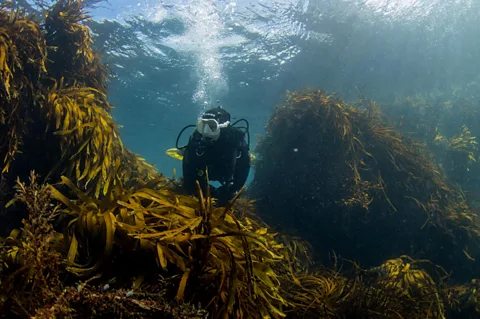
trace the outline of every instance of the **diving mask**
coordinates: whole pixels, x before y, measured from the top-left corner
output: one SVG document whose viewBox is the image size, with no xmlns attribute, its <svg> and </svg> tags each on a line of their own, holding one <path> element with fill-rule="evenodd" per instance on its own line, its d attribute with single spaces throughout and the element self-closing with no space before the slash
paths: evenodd
<svg viewBox="0 0 480 319">
<path fill-rule="evenodd" d="M 220 135 L 220 129 L 228 126 L 230 122 L 228 121 L 224 123 L 220 124 L 214 119 L 210 119 L 200 118 L 197 120 L 196 129 L 197 129 L 199 133 L 201 133 L 203 137 L 212 139 L 213 140 L 217 140 Z"/>
</svg>

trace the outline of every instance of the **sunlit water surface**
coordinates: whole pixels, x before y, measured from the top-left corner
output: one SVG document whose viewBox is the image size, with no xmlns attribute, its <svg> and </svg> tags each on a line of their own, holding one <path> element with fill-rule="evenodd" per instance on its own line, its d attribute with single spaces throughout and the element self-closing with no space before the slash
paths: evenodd
<svg viewBox="0 0 480 319">
<path fill-rule="evenodd" d="M 480 1 L 468 0 L 362 0 L 273 1 L 216 1 L 202 0 L 180 1 L 152 1 L 111 0 L 91 12 L 96 22 L 89 24 L 95 37 L 95 47 L 102 52 L 104 61 L 110 65 L 114 77 L 110 84 L 110 100 L 116 107 L 114 114 L 122 129 L 122 137 L 126 145 L 157 165 L 162 172 L 171 176 L 174 167 L 180 172 L 181 163 L 166 156 L 164 151 L 173 146 L 178 133 L 184 125 L 193 123 L 202 110 L 221 104 L 236 118 L 246 117 L 251 123 L 252 143 L 256 141 L 255 134 L 261 134 L 274 105 L 281 102 L 286 91 L 308 87 L 323 88 L 338 92 L 347 99 L 354 99 L 360 90 L 380 101 L 391 101 L 397 97 L 419 94 L 435 94 L 461 87 L 478 80 L 480 66 L 478 62 L 480 21 L 479 17 Z M 188 133 L 180 141 L 186 143 Z"/>
</svg>

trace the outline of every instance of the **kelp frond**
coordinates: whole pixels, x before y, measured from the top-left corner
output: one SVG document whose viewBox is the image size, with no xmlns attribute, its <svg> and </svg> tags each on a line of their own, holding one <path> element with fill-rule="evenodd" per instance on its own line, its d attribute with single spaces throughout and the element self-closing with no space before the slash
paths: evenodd
<svg viewBox="0 0 480 319">
<path fill-rule="evenodd" d="M 376 282 L 377 286 L 381 286 L 383 290 L 393 290 L 397 296 L 404 296 L 413 303 L 417 304 L 423 316 L 427 317 L 442 318 L 445 310 L 439 292 L 433 279 L 423 270 L 416 268 L 415 261 L 410 258 L 402 256 L 396 259 L 388 260 L 378 268 L 371 269 L 372 272 L 377 272 L 378 277 Z"/>
<path fill-rule="evenodd" d="M 338 271 L 322 268 L 307 273 L 301 272 L 295 274 L 295 280 L 290 280 L 286 277 L 282 277 L 282 284 L 285 298 L 292 304 L 288 311 L 289 318 L 414 318 L 428 318 L 445 319 L 443 296 L 437 285 L 426 271 L 419 267 L 422 262 L 402 255 L 400 258 L 389 260 L 380 266 L 365 270 L 360 269 L 358 265 L 354 265 L 355 274 L 349 277 L 343 276 Z"/>
<path fill-rule="evenodd" d="M 471 282 L 464 285 L 458 285 L 450 287 L 445 288 L 444 292 L 444 296 L 445 302 L 449 308 L 449 317 L 469 318 L 474 318 L 480 315 L 480 280 L 476 279 L 472 279 Z"/>
<path fill-rule="evenodd" d="M 114 174 L 118 174 L 122 182 L 131 185 L 163 177 L 160 173 L 151 165 L 137 155 L 124 148 L 115 123 L 110 113 L 102 107 L 106 95 L 92 88 L 76 87 L 66 88 L 62 87 L 63 82 L 59 82 L 48 94 L 44 108 L 49 125 L 47 130 L 57 137 L 60 145 L 61 156 L 58 162 L 52 168 L 49 174 L 53 176 L 64 174 L 74 182 L 77 187 L 87 190 L 87 194 L 92 194 L 97 198 L 104 197 L 116 181 Z"/>
<path fill-rule="evenodd" d="M 61 82 L 58 88 L 56 87 L 49 92 L 45 106 L 48 119 L 52 128 L 53 134 L 59 136 L 62 156 L 57 165 L 65 169 L 68 176 L 74 177 L 77 184 L 86 188 L 89 184 L 94 186 L 89 189 L 94 190 L 96 198 L 100 197 L 100 192 L 105 195 L 109 186 L 114 180 L 114 174 L 116 170 L 114 163 L 123 149 L 116 126 L 111 116 L 102 105 L 105 96 L 100 92 L 92 88 L 73 87 L 64 89 Z"/>
<path fill-rule="evenodd" d="M 468 159 L 472 161 L 476 160 L 474 155 L 478 149 L 477 144 L 476 138 L 471 132 L 465 124 L 462 128 L 462 132 L 458 135 L 453 137 L 448 143 L 448 148 L 453 151 L 459 152 L 463 152 L 467 153 Z"/>
</svg>

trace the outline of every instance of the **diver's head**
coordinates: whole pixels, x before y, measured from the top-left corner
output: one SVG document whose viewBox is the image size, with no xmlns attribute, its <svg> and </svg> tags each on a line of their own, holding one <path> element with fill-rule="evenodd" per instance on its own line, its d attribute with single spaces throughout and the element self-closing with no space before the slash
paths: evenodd
<svg viewBox="0 0 480 319">
<path fill-rule="evenodd" d="M 222 108 L 219 107 L 208 110 L 202 114 L 200 118 L 197 119 L 196 129 L 201 133 L 204 138 L 209 138 L 213 140 L 217 140 L 220 136 L 221 128 L 227 128 L 230 124 L 230 114 Z"/>
</svg>

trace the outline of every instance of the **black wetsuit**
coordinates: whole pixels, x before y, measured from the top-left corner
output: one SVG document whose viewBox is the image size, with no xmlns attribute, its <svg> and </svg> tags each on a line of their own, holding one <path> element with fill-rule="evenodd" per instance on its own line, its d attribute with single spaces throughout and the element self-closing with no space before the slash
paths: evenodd
<svg viewBox="0 0 480 319">
<path fill-rule="evenodd" d="M 221 133 L 219 138 L 213 142 L 208 139 L 204 139 L 196 129 L 190 138 L 185 150 L 183 162 L 183 181 L 186 192 L 190 194 L 197 194 L 196 180 L 198 180 L 204 193 L 206 190 L 207 178 L 205 170 L 208 169 L 208 177 L 209 181 L 218 181 L 223 185 L 218 188 L 210 187 L 211 193 L 213 197 L 217 198 L 220 205 L 224 204 L 234 197 L 235 193 L 241 189 L 245 183 L 249 173 L 250 167 L 250 162 L 249 147 L 245 140 L 245 132 L 238 128 L 233 127 L 221 128 Z"/>
</svg>

